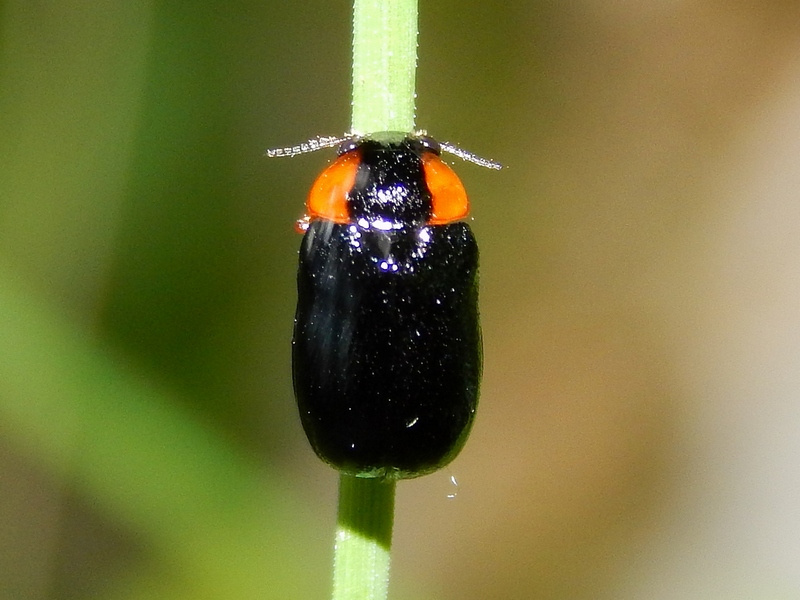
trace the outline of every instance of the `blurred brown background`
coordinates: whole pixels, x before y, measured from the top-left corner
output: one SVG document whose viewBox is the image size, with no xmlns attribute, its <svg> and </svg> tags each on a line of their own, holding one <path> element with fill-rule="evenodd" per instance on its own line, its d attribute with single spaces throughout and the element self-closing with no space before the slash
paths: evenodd
<svg viewBox="0 0 800 600">
<path fill-rule="evenodd" d="M 443 472 L 399 484 L 391 596 L 398 599 L 571 599 L 800 598 L 800 116 L 800 2 L 788 1 L 497 3 L 445 0 L 421 3 L 418 126 L 508 166 L 500 173 L 457 164 L 473 201 L 474 228 L 481 244 L 485 376 L 477 425 L 463 454 Z M 349 121 L 350 4 L 341 0 L 297 3 L 132 0 L 127 2 L 0 2 L 0 599 L 325 598 L 328 591 L 337 476 L 311 454 L 299 425 L 292 398 L 289 359 L 298 236 L 292 231 L 308 187 L 331 153 L 280 160 L 264 160 L 263 150 L 345 130 Z"/>
</svg>

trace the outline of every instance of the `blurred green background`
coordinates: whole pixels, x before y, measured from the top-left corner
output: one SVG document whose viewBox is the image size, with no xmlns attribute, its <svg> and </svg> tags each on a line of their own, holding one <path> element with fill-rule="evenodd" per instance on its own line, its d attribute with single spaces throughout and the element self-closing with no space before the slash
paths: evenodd
<svg viewBox="0 0 800 600">
<path fill-rule="evenodd" d="M 481 243 L 485 376 L 478 422 L 463 455 L 442 473 L 399 484 L 391 597 L 398 599 L 800 598 L 800 468 L 800 201 L 800 5 L 793 1 L 497 3 L 442 0 L 421 4 L 417 120 L 430 134 L 506 164 L 500 173 L 457 164 L 473 200 L 473 227 Z M 332 153 L 266 161 L 263 149 L 345 131 L 349 120 L 350 3 L 346 2 L 0 1 L 0 599 L 188 599 L 323 598 L 328 596 L 337 477 L 309 450 L 295 413 L 289 365 L 298 236 L 293 229 L 309 186 Z"/>
</svg>

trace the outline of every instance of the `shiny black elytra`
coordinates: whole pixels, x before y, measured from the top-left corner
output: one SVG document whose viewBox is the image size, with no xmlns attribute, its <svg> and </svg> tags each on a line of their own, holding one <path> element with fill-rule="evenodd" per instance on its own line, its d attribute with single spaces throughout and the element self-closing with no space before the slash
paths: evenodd
<svg viewBox="0 0 800 600">
<path fill-rule="evenodd" d="M 456 175 L 440 160 L 438 145 L 429 138 L 411 137 L 391 143 L 352 139 L 340 146 L 339 157 L 318 178 L 307 200 L 307 225 L 299 255 L 298 298 L 293 344 L 293 381 L 302 423 L 311 445 L 319 457 L 341 471 L 356 475 L 382 477 L 413 477 L 434 471 L 454 459 L 468 436 L 477 405 L 482 362 L 478 306 L 478 248 L 468 224 L 457 221 L 469 211 L 466 194 Z"/>
</svg>

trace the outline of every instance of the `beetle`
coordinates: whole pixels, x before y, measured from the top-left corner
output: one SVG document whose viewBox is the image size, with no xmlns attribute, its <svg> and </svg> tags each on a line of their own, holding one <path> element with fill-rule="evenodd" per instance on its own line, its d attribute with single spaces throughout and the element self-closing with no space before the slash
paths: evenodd
<svg viewBox="0 0 800 600">
<path fill-rule="evenodd" d="M 469 225 L 463 221 L 470 209 L 467 194 L 457 174 L 440 158 L 442 148 L 454 149 L 423 134 L 340 139 L 337 158 L 316 179 L 307 198 L 297 279 L 298 297 L 292 346 L 294 390 L 304 430 L 318 457 L 343 472 L 364 477 L 409 478 L 429 473 L 449 463 L 463 447 L 472 425 L 478 401 L 483 360 L 478 305 L 478 246 Z M 500 166 L 455 148 L 453 153 L 493 169 Z M 310 150 L 296 148 L 272 151 L 278 156 Z"/>
</svg>

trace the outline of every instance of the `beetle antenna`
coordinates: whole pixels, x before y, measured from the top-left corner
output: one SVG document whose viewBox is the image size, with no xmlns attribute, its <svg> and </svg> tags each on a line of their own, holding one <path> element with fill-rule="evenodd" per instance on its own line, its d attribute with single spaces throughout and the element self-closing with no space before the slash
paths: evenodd
<svg viewBox="0 0 800 600">
<path fill-rule="evenodd" d="M 484 158 L 460 148 L 448 142 L 439 142 L 440 150 L 456 156 L 466 161 L 470 162 L 479 166 L 491 169 L 498 170 L 502 168 L 501 164 L 489 159 Z"/>
<path fill-rule="evenodd" d="M 314 152 L 321 149 L 333 147 L 339 145 L 349 137 L 319 136 L 297 145 L 287 147 L 267 149 L 265 153 L 268 158 L 280 157 L 291 157 L 302 154 Z"/>
</svg>

